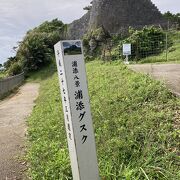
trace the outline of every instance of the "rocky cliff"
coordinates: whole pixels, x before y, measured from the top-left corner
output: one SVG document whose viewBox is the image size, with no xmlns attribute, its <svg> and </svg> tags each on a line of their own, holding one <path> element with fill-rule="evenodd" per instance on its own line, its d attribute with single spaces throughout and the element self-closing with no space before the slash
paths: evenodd
<svg viewBox="0 0 180 180">
<path fill-rule="evenodd" d="M 89 26 L 90 15 L 90 11 L 83 16 L 83 17 L 78 20 L 73 21 L 72 23 L 68 25 L 67 35 L 68 39 L 78 39 L 82 37 L 88 30 Z"/>
<path fill-rule="evenodd" d="M 84 33 L 88 32 L 90 30 L 96 29 L 100 27 L 102 27 L 106 30 L 111 34 L 115 34 L 120 33 L 127 30 L 129 26 L 136 28 L 138 28 L 142 27 L 146 25 L 159 25 L 164 26 L 166 23 L 162 16 L 161 12 L 158 9 L 151 1 L 152 0 L 93 0 L 92 6 L 91 10 L 80 19 L 75 21 L 69 25 L 68 30 L 68 37 L 72 39 L 76 39 L 82 37 Z"/>
</svg>

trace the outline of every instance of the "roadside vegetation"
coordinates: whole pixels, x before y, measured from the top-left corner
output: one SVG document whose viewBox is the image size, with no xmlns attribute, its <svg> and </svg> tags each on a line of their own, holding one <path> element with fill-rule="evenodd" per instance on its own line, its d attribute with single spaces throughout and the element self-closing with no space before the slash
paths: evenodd
<svg viewBox="0 0 180 180">
<path fill-rule="evenodd" d="M 92 61 L 96 57 L 101 57 L 102 61 L 113 61 L 119 59 L 123 61 L 125 57 L 122 50 L 123 44 L 130 43 L 131 45 L 131 54 L 129 57 L 130 63 L 145 63 L 168 62 L 180 62 L 180 31 L 172 29 L 168 31 L 163 30 L 160 28 L 152 26 L 147 28 L 146 26 L 140 30 L 136 30 L 130 27 L 128 33 L 123 35 L 119 34 L 111 36 L 102 28 L 97 29 L 85 35 L 83 40 L 86 57 L 86 61 Z"/>
<path fill-rule="evenodd" d="M 38 70 L 45 66 L 46 66 L 52 62 L 50 61 L 52 61 L 50 57 L 53 55 L 54 51 L 54 46 L 58 41 L 64 37 L 64 33 L 66 30 L 66 25 L 61 21 L 57 19 L 55 19 L 51 21 L 46 21 L 39 26 L 33 29 L 28 31 L 23 39 L 19 44 L 18 47 L 14 47 L 14 48 L 17 52 L 15 57 L 10 57 L 4 64 L 5 69 L 6 68 L 7 72 L 10 76 L 18 74 L 22 72 L 22 71 L 26 73 Z"/>
<path fill-rule="evenodd" d="M 0 79 L 4 78 L 5 76 L 6 78 L 6 73 L 4 71 L 0 71 Z"/>
<path fill-rule="evenodd" d="M 167 49 L 167 53 L 166 55 L 166 50 L 165 50 L 161 53 L 159 55 L 147 57 L 143 59 L 140 60 L 140 63 L 169 63 L 169 62 L 180 63 L 180 31 L 172 31 L 168 32 L 168 38 L 172 40 L 169 40 L 172 42 L 172 46 Z M 166 56 L 167 54 L 167 58 L 166 60 Z"/>
<path fill-rule="evenodd" d="M 89 84 L 89 89 L 96 141 L 99 165 L 100 173 L 102 179 L 127 179 L 136 179 L 138 180 L 151 179 L 167 180 L 171 179 L 175 180 L 180 178 L 178 163 L 178 122 L 180 114 L 180 100 L 172 95 L 160 82 L 151 79 L 150 77 L 132 72 L 125 66 L 119 62 L 103 63 L 100 61 L 94 61 L 87 64 L 87 69 Z M 37 82 L 41 82 L 40 94 L 35 107 L 31 116 L 28 120 L 29 130 L 28 128 L 29 148 L 27 158 L 30 163 L 29 174 L 33 180 L 46 179 L 72 179 L 69 156 L 67 146 L 63 115 L 59 87 L 55 65 L 51 65 L 35 74 L 31 74 L 29 81 Z"/>
</svg>

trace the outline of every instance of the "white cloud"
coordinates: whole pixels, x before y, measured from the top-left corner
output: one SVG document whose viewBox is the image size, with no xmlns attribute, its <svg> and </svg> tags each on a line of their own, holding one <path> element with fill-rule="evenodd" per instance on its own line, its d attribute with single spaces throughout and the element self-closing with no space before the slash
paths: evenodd
<svg viewBox="0 0 180 180">
<path fill-rule="evenodd" d="M 156 6 L 160 9 L 160 11 L 164 13 L 165 12 L 170 11 L 174 13 L 179 13 L 180 11 L 180 1 L 178 0 L 152 0 Z"/>
</svg>

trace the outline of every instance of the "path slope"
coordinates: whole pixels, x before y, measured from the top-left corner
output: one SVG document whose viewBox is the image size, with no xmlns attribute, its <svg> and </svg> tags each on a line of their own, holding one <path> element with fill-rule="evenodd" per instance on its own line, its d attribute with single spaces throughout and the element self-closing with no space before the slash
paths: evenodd
<svg viewBox="0 0 180 180">
<path fill-rule="evenodd" d="M 180 96 L 180 64 L 143 64 L 139 65 L 129 65 L 129 67 L 133 70 L 137 72 L 141 72 L 147 74 L 148 74 L 155 78 L 155 79 L 162 80 L 166 83 L 167 87 L 174 93 Z"/>
<path fill-rule="evenodd" d="M 34 100 L 37 98 L 38 94 L 39 84 L 35 83 L 27 83 L 21 87 L 17 94 L 10 98 L 3 100 L 5 101 L 0 101 L 0 180 L 9 180 L 24 179 L 23 176 L 23 172 L 25 169 L 25 165 L 21 162 L 23 161 L 19 161 L 17 157 L 21 156 L 23 155 L 25 138 L 26 128 L 26 120 L 27 118 L 30 114 L 33 108 L 34 104 Z"/>
</svg>

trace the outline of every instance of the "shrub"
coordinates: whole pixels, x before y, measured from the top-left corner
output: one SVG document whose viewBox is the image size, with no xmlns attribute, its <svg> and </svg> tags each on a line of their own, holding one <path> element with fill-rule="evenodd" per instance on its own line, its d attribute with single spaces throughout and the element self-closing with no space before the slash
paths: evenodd
<svg viewBox="0 0 180 180">
<path fill-rule="evenodd" d="M 136 30 L 136 31 L 131 29 L 130 36 L 123 41 L 120 42 L 121 50 L 122 48 L 122 44 L 127 43 L 131 43 L 132 47 L 132 56 L 130 56 L 134 59 L 138 59 L 137 60 L 141 58 L 147 57 L 151 55 L 156 55 L 160 53 L 165 49 L 166 41 L 166 35 L 164 31 L 161 29 L 153 26 L 151 27 L 145 27 L 141 30 Z M 169 43 L 168 45 L 169 47 L 171 46 L 171 42 L 169 39 Z"/>
<path fill-rule="evenodd" d="M 5 69 L 9 69 L 12 64 L 16 62 L 17 62 L 17 61 L 16 57 L 9 57 L 8 59 L 3 65 Z"/>
<path fill-rule="evenodd" d="M 21 73 L 22 71 L 22 67 L 17 63 L 15 63 L 11 65 L 9 70 L 8 71 L 9 76 L 13 76 Z"/>
<path fill-rule="evenodd" d="M 18 62 L 19 66 L 22 67 L 24 72 L 33 71 L 39 69 L 43 66 L 47 65 L 51 60 L 50 56 L 53 52 L 54 44 L 58 42 L 59 40 L 64 38 L 66 31 L 66 25 L 64 25 L 61 20 L 60 22 L 58 19 L 55 19 L 50 22 L 47 21 L 43 23 L 38 27 L 37 27 L 32 30 L 28 31 L 22 42 L 20 42 L 16 56 L 17 57 L 9 58 L 9 60 L 4 65 L 6 69 L 11 69 L 15 68 L 10 66 L 14 66 L 14 62 Z M 13 70 L 8 70 L 11 71 Z"/>
<path fill-rule="evenodd" d="M 165 36 L 164 32 L 160 29 L 154 28 L 156 27 L 152 27 L 148 28 L 146 27 L 142 29 L 144 30 L 134 32 L 129 38 L 124 41 L 132 43 L 132 50 L 134 57 L 138 58 L 142 58 L 148 56 L 151 51 L 151 54 L 157 54 L 163 51 L 163 50 L 165 46 Z"/>
<path fill-rule="evenodd" d="M 85 57 L 85 62 L 89 62 L 94 60 L 94 57 L 89 55 L 88 55 L 86 56 Z"/>
<path fill-rule="evenodd" d="M 49 62 L 50 62 L 50 57 L 51 49 L 49 48 L 48 47 L 46 43 L 47 39 L 48 38 L 46 33 L 36 33 L 32 32 L 27 36 L 26 37 L 23 42 L 20 46 L 19 51 L 18 49 L 17 57 L 22 65 L 24 70 L 27 71 L 36 70 L 38 69 Z"/>
</svg>

